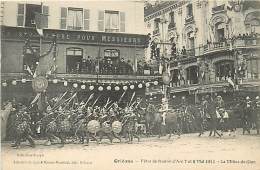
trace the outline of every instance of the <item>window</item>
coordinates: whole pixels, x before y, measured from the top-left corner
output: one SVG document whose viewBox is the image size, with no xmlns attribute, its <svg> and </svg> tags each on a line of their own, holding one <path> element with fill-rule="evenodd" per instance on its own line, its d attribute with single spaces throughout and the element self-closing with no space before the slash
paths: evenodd
<svg viewBox="0 0 260 170">
<path fill-rule="evenodd" d="M 119 12 L 117 11 L 107 11 L 106 9 L 105 14 L 105 32 L 119 32 Z"/>
<path fill-rule="evenodd" d="M 194 49 L 195 47 L 194 34 L 194 32 L 190 32 L 186 35 L 188 36 L 188 40 L 187 45 L 188 49 Z"/>
<path fill-rule="evenodd" d="M 186 7 L 187 15 L 188 17 L 193 16 L 193 9 L 192 4 L 188 4 Z"/>
<path fill-rule="evenodd" d="M 219 23 L 221 24 L 217 24 L 216 27 L 216 40 L 217 42 L 221 42 L 224 41 L 225 35 L 225 24 L 223 23 Z"/>
<path fill-rule="evenodd" d="M 119 50 L 115 49 L 108 49 L 104 50 L 104 57 L 119 57 Z"/>
<path fill-rule="evenodd" d="M 157 18 L 154 20 L 154 30 L 159 30 L 159 26 L 160 20 L 161 19 Z"/>
<path fill-rule="evenodd" d="M 83 56 L 83 50 L 80 48 L 68 48 L 66 51 L 66 58 L 67 72 L 70 73 L 79 73 L 81 71 Z"/>
<path fill-rule="evenodd" d="M 260 60 L 256 58 L 253 58 L 247 61 L 248 68 L 247 66 L 247 78 L 252 79 L 258 79 L 260 74 L 259 75 L 260 64 Z"/>
<path fill-rule="evenodd" d="M 109 59 L 112 63 L 117 63 L 119 59 L 120 55 L 120 51 L 116 49 L 107 49 L 105 50 L 104 51 L 104 57 L 105 59 Z"/>
<path fill-rule="evenodd" d="M 174 12 L 170 12 L 169 15 L 169 19 L 170 23 L 175 23 L 174 18 Z"/>
<path fill-rule="evenodd" d="M 36 25 L 36 21 L 37 14 L 42 14 L 42 16 L 38 22 L 42 28 L 47 28 L 48 26 L 48 16 L 49 10 L 48 6 L 43 6 L 35 4 L 18 4 L 17 17 L 17 26 L 35 27 Z"/>
<path fill-rule="evenodd" d="M 187 77 L 187 83 L 190 84 L 198 84 L 199 82 L 198 83 L 199 79 L 198 81 L 199 74 L 198 76 L 199 72 L 199 67 L 197 66 L 191 66 L 186 69 Z"/>
<path fill-rule="evenodd" d="M 72 8 L 68 8 L 68 29 L 71 30 L 82 30 L 83 26 L 83 9 Z"/>
<path fill-rule="evenodd" d="M 24 52 L 24 56 L 23 60 L 24 70 L 27 70 L 28 72 L 28 69 L 32 71 L 33 72 L 35 71 L 37 66 L 37 62 L 39 62 L 39 59 L 32 53 L 35 52 L 33 53 L 38 53 L 39 55 L 40 47 L 38 46 L 32 46 L 33 52 L 28 48 L 26 48 Z"/>
<path fill-rule="evenodd" d="M 216 63 L 215 66 L 216 72 L 215 70 L 216 74 L 216 80 L 219 81 L 223 81 L 230 77 L 230 78 L 234 79 L 234 61 L 224 60 L 221 61 Z"/>
</svg>

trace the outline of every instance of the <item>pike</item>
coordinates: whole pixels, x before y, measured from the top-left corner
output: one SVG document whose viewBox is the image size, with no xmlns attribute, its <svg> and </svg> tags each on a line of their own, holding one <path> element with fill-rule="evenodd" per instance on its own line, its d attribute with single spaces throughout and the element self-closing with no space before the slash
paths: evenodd
<svg viewBox="0 0 260 170">
<path fill-rule="evenodd" d="M 118 101 L 118 103 L 120 103 L 126 92 L 126 89 L 121 96 Z"/>
<path fill-rule="evenodd" d="M 112 107 L 114 103 L 113 103 L 108 107 L 107 111 L 108 110 Z"/>
<path fill-rule="evenodd" d="M 63 95 L 59 97 L 57 101 L 54 105 L 54 109 L 56 107 L 61 100 L 67 93 L 69 91 L 66 91 Z"/>
<path fill-rule="evenodd" d="M 63 109 L 64 110 L 75 96 L 77 95 L 77 91 L 69 100 Z"/>
<path fill-rule="evenodd" d="M 142 99 L 137 103 L 138 104 L 134 107 L 136 107 L 141 103 Z M 135 102 L 131 105 L 132 107 Z"/>
<path fill-rule="evenodd" d="M 93 103 L 92 107 L 93 107 L 101 96 L 102 95 L 98 96 L 94 103 Z"/>
<path fill-rule="evenodd" d="M 85 104 L 84 104 L 82 108 L 86 108 L 85 107 L 88 103 L 93 97 L 94 93 L 92 93 L 89 97 Z"/>
<path fill-rule="evenodd" d="M 134 92 L 129 103 L 128 104 L 129 107 L 135 95 L 135 92 Z"/>
</svg>

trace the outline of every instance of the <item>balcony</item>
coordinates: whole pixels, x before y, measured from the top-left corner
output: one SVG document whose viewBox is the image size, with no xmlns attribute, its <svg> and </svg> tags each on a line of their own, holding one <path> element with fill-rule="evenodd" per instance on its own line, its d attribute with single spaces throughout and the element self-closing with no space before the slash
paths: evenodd
<svg viewBox="0 0 260 170">
<path fill-rule="evenodd" d="M 153 31 L 153 35 L 159 35 L 160 32 L 159 29 L 157 29 Z"/>
<path fill-rule="evenodd" d="M 188 16 L 185 18 L 185 24 L 189 24 L 193 22 L 194 22 L 194 16 L 192 15 Z"/>
<path fill-rule="evenodd" d="M 234 42 L 234 46 L 237 47 L 248 47 L 259 46 L 260 44 L 260 38 L 237 38 Z"/>
<path fill-rule="evenodd" d="M 212 8 L 212 12 L 213 14 L 225 11 L 225 4 L 218 6 Z"/>
<path fill-rule="evenodd" d="M 176 23 L 172 22 L 170 24 L 169 22 L 168 29 L 168 30 L 172 30 L 176 29 Z"/>
<path fill-rule="evenodd" d="M 203 46 L 204 50 L 204 53 L 213 52 L 218 52 L 222 50 L 226 50 L 230 48 L 230 43 L 224 42 L 213 42 L 215 43 L 210 43 L 206 45 Z"/>
</svg>

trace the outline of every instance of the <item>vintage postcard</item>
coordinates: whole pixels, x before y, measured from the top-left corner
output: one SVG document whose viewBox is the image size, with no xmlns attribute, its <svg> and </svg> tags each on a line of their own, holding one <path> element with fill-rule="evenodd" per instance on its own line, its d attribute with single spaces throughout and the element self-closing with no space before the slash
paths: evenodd
<svg viewBox="0 0 260 170">
<path fill-rule="evenodd" d="M 181 169 L 218 170 L 260 170 L 260 15 L 260 0 L 100 0 L 76 0 L 72 1 L 58 0 L 39 0 L 13 1 L 0 1 L 1 50 L 1 170 L 8 170 L 128 170 L 166 170 Z"/>
</svg>

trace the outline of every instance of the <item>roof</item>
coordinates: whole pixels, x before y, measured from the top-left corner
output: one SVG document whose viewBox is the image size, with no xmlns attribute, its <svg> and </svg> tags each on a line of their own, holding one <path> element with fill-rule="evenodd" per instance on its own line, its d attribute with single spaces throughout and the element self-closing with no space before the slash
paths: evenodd
<svg viewBox="0 0 260 170">
<path fill-rule="evenodd" d="M 148 7 L 147 6 L 144 10 L 144 15 L 145 17 L 150 15 L 161 10 L 170 6 L 174 4 L 180 2 L 178 1 L 164 1 L 156 5 L 152 5 Z"/>
</svg>

